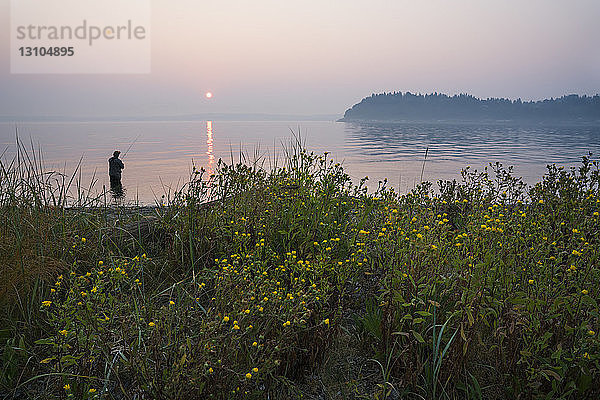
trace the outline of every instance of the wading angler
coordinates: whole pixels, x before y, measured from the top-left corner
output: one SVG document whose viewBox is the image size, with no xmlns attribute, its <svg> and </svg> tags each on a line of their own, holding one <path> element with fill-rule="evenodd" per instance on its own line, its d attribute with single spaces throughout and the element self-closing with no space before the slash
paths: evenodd
<svg viewBox="0 0 600 400">
<path fill-rule="evenodd" d="M 120 189 L 122 187 L 121 180 L 121 173 L 124 168 L 123 162 L 119 159 L 120 151 L 114 151 L 113 156 L 108 160 L 109 166 L 109 170 L 110 184 L 111 190 L 115 191 Z"/>
</svg>

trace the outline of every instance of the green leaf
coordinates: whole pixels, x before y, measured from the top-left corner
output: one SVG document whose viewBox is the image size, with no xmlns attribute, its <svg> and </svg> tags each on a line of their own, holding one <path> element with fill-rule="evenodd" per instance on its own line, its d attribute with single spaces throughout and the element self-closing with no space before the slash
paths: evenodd
<svg viewBox="0 0 600 400">
<path fill-rule="evenodd" d="M 413 335 L 417 340 L 417 341 L 421 343 L 425 343 L 425 341 L 421 335 L 417 332 L 413 330 L 411 330 L 411 331 Z"/>
<path fill-rule="evenodd" d="M 545 332 L 541 339 L 541 342 L 544 343 L 553 336 L 553 333 L 551 332 Z"/>
<path fill-rule="evenodd" d="M 401 293 L 399 292 L 401 291 L 394 291 L 393 297 L 395 302 L 400 303 L 398 304 L 406 303 L 406 302 Z"/>
<path fill-rule="evenodd" d="M 472 314 L 470 310 L 466 310 L 467 318 L 468 316 L 469 326 L 472 326 L 474 323 L 474 319 Z"/>
<path fill-rule="evenodd" d="M 80 356 L 75 357 L 71 355 L 64 355 L 66 356 L 61 357 L 61 363 L 63 366 L 64 367 L 68 367 L 74 365 L 76 365 L 78 360 L 82 357 Z"/>
<path fill-rule="evenodd" d="M 550 370 L 541 370 L 541 373 L 547 375 L 549 375 L 554 378 L 558 381 L 562 380 L 561 379 L 560 375 L 554 371 Z"/>
<path fill-rule="evenodd" d="M 416 313 L 420 315 L 425 317 L 427 316 L 431 316 L 432 314 L 426 311 L 417 311 Z"/>
</svg>

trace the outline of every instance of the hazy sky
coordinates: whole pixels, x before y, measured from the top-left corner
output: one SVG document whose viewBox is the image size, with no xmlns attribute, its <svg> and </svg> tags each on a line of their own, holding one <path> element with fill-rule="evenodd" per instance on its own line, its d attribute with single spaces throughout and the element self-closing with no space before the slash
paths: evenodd
<svg viewBox="0 0 600 400">
<path fill-rule="evenodd" d="M 0 55 L 0 115 L 18 116 L 31 115 L 100 116 L 127 115 L 171 115 L 210 112 L 312 114 L 342 114 L 345 109 L 373 92 L 394 91 L 461 93 L 466 92 L 479 97 L 500 97 L 536 99 L 572 93 L 600 94 L 600 0 L 410 0 L 301 0 L 152 0 L 152 74 L 143 75 L 10 75 L 9 0 L 0 0 Z M 211 100 L 205 99 L 204 93 L 209 90 L 215 94 Z"/>
</svg>

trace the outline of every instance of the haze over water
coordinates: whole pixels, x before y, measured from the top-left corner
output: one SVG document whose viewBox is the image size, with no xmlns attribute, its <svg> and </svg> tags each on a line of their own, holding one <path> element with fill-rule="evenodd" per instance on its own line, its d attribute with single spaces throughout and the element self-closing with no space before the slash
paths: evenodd
<svg viewBox="0 0 600 400">
<path fill-rule="evenodd" d="M 369 189 L 376 189 L 378 181 L 388 177 L 388 185 L 406 193 L 420 181 L 425 151 L 429 148 L 422 180 L 460 179 L 460 170 L 468 165 L 478 170 L 495 161 L 515 166 L 515 174 L 533 185 L 544 174 L 547 164 L 554 163 L 564 166 L 577 166 L 582 157 L 590 152 L 597 156 L 600 152 L 600 126 L 568 125 L 563 126 L 466 123 L 345 123 L 329 121 L 170 121 L 166 122 L 62 122 L 18 123 L 19 137 L 30 148 L 29 141 L 43 150 L 45 170 L 57 170 L 71 174 L 82 156 L 82 181 L 86 188 L 95 175 L 95 190 L 101 192 L 104 184 L 108 188 L 107 160 L 115 149 L 121 150 L 124 163 L 123 183 L 127 191 L 127 200 L 151 204 L 163 195 L 181 186 L 190 177 L 192 163 L 212 173 L 220 157 L 226 162 L 239 161 L 240 149 L 251 162 L 257 156 L 282 159 L 284 144 L 289 144 L 293 132 L 300 135 L 309 150 L 318 153 L 328 152 L 343 165 L 354 181 L 369 176 Z M 0 123 L 0 144 L 6 151 L 2 161 L 10 159 L 15 149 L 15 123 Z"/>
</svg>

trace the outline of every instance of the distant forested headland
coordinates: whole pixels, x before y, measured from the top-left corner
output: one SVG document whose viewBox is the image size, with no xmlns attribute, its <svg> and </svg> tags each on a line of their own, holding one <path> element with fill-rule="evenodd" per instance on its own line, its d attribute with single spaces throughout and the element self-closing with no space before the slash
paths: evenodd
<svg viewBox="0 0 600 400">
<path fill-rule="evenodd" d="M 580 96 L 575 94 L 537 101 L 512 100 L 503 98 L 496 98 L 480 99 L 468 94 L 463 94 L 451 96 L 437 93 L 427 94 L 413 94 L 409 92 L 394 92 L 390 93 L 373 94 L 347 110 L 340 121 L 387 121 L 410 120 L 494 120 L 565 121 L 588 121 L 600 122 L 600 96 Z"/>
</svg>

